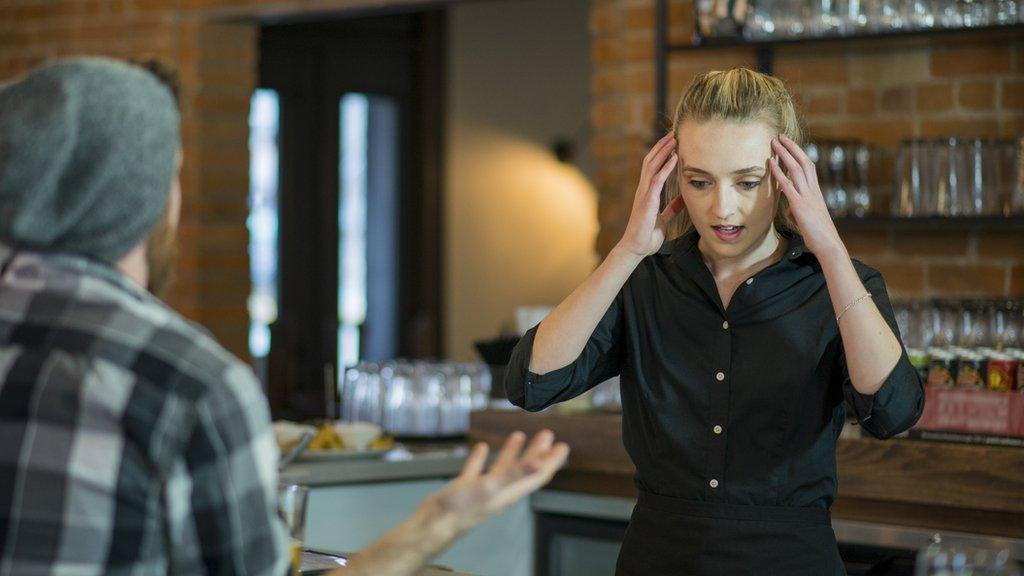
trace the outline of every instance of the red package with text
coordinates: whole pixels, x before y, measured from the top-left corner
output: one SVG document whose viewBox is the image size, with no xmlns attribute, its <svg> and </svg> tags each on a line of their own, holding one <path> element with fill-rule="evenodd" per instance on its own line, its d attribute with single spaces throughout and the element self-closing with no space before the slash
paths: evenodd
<svg viewBox="0 0 1024 576">
<path fill-rule="evenodd" d="M 926 399 L 924 411 L 915 428 L 925 430 L 958 432 L 999 436 L 1024 437 L 1024 393 L 1016 391 L 1010 392 L 979 389 L 949 388 L 934 386 L 926 386 Z"/>
</svg>

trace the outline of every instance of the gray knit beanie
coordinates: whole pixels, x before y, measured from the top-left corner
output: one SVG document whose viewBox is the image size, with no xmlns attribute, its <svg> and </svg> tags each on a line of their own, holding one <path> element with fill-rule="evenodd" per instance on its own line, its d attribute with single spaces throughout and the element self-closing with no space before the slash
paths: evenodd
<svg viewBox="0 0 1024 576">
<path fill-rule="evenodd" d="M 165 211 L 180 143 L 179 115 L 170 90 L 148 71 L 122 62 L 98 58 L 59 59 L 0 89 L 0 240 L 14 246 L 79 254 L 110 263 L 116 262 L 147 237 Z"/>
</svg>

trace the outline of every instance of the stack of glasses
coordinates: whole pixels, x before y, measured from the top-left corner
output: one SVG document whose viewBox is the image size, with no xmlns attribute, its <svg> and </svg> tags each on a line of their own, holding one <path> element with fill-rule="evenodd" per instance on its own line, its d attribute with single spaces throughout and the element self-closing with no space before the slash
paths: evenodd
<svg viewBox="0 0 1024 576">
<path fill-rule="evenodd" d="M 1024 213 L 1024 176 L 1020 156 L 1024 149 L 1024 140 L 1017 141 L 998 139 L 949 137 L 929 140 L 916 139 L 902 141 L 897 158 L 895 192 L 891 209 L 894 215 L 909 217 L 926 216 L 1005 216 Z"/>
<path fill-rule="evenodd" d="M 362 362 L 346 371 L 342 384 L 341 405 L 342 420 L 350 422 L 360 421 L 380 424 L 386 433 L 394 436 L 427 438 L 461 436 L 468 432 L 471 411 L 488 408 L 491 385 L 491 374 L 487 365 L 476 363 L 434 363 L 419 361 L 394 360 L 383 363 Z"/>
<path fill-rule="evenodd" d="M 843 36 L 935 29 L 953 29 L 1016 24 L 1024 21 L 1024 0 L 819 0 L 811 2 L 804 0 L 755 0 L 748 5 L 742 35 L 749 40 L 767 40 L 810 37 Z"/>
</svg>

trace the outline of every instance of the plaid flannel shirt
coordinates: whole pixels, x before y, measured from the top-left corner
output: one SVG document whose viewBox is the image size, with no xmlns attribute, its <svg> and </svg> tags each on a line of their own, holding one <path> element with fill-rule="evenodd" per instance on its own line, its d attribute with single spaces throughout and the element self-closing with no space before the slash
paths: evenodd
<svg viewBox="0 0 1024 576">
<path fill-rule="evenodd" d="M 0 244 L 0 575 L 179 574 L 287 574 L 287 531 L 277 512 L 276 488 L 278 451 L 270 426 L 266 399 L 251 371 L 212 339 L 111 267 L 71 255 L 14 252 Z"/>
</svg>

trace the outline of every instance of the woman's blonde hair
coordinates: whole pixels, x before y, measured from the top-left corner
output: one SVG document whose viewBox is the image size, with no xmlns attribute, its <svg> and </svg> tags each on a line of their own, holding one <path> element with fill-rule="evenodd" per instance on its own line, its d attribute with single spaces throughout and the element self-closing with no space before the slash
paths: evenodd
<svg viewBox="0 0 1024 576">
<path fill-rule="evenodd" d="M 718 120 L 743 122 L 748 121 L 764 121 L 776 132 L 787 136 L 802 146 L 802 133 L 793 102 L 783 83 L 775 77 L 745 68 L 735 68 L 730 70 L 705 72 L 696 77 L 680 98 L 673 117 L 672 130 L 676 135 L 685 119 L 700 122 Z M 778 198 L 777 210 L 774 223 L 777 230 L 796 231 L 796 225 L 787 217 L 788 201 L 783 193 L 777 190 Z M 685 208 L 669 225 L 668 238 L 674 238 L 694 230 L 692 221 Z M 680 194 L 682 159 L 675 170 L 675 178 L 669 180 L 667 201 Z"/>
</svg>

